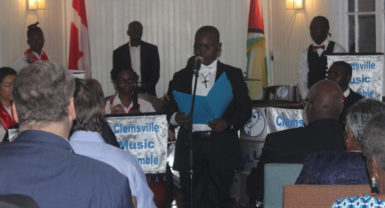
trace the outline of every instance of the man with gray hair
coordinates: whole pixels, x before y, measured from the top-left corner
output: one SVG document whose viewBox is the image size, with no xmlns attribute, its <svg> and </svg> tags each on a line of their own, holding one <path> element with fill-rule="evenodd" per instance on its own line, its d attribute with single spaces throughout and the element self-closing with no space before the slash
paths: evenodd
<svg viewBox="0 0 385 208">
<path fill-rule="evenodd" d="M 103 163 L 75 154 L 67 141 L 72 123 L 76 116 L 73 99 L 74 79 L 68 71 L 58 65 L 48 62 L 38 62 L 22 69 L 20 73 L 14 82 L 13 94 L 14 102 L 12 108 L 13 114 L 20 127 L 20 133 L 13 143 L 0 143 L 0 165 L 6 171 L 0 171 L 0 194 L 14 193 L 26 195 L 32 197 L 41 208 L 48 207 L 64 208 L 71 207 L 133 207 L 131 200 L 131 194 L 127 179 L 113 168 Z"/>
<path fill-rule="evenodd" d="M 361 146 L 363 137 L 364 130 L 368 121 L 375 115 L 379 113 L 385 113 L 385 104 L 379 101 L 372 98 L 368 98 L 359 101 L 355 104 L 350 107 L 346 116 L 346 126 L 345 130 L 347 135 L 346 137 L 354 138 L 357 143 L 357 145 Z"/>
</svg>

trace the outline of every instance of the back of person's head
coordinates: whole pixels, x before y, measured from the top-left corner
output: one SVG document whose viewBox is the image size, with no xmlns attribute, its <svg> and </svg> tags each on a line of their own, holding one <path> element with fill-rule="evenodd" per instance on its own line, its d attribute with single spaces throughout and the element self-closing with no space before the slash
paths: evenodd
<svg viewBox="0 0 385 208">
<path fill-rule="evenodd" d="M 74 99 L 76 114 L 76 119 L 73 126 L 73 131 L 80 130 L 101 132 L 104 119 L 104 110 L 105 106 L 103 90 L 100 84 L 97 80 L 93 79 L 75 79 L 75 86 Z"/>
<path fill-rule="evenodd" d="M 363 152 L 367 159 L 371 158 L 373 155 L 377 162 L 378 166 L 383 170 L 385 170 L 385 130 L 384 126 L 385 120 L 385 114 L 381 113 L 372 117 L 368 122 L 365 128 L 362 142 Z M 369 169 L 369 164 L 368 167 Z"/>
<path fill-rule="evenodd" d="M 73 97 L 74 83 L 73 77 L 67 70 L 55 63 L 39 61 L 22 69 L 14 81 L 13 94 L 14 102 L 16 106 L 18 118 L 20 126 L 38 127 L 38 128 L 48 122 L 60 122 L 68 118 L 68 108 L 72 95 Z"/>
<path fill-rule="evenodd" d="M 346 116 L 346 129 L 350 129 L 354 137 L 357 141 L 360 146 L 363 138 L 363 136 L 364 130 L 367 123 L 373 116 L 379 113 L 385 113 L 385 104 L 377 100 L 371 98 L 367 98 L 359 101 L 350 107 L 349 106 L 348 112 Z"/>
<path fill-rule="evenodd" d="M 351 65 L 344 61 L 337 61 L 333 63 L 330 68 L 336 67 L 340 67 L 340 68 L 344 69 L 345 73 L 348 75 L 352 76 L 352 69 Z"/>
<path fill-rule="evenodd" d="M 0 83 L 2 83 L 5 77 L 9 75 L 17 75 L 17 72 L 13 69 L 9 67 L 1 67 L 0 70 Z"/>
<path fill-rule="evenodd" d="M 336 82 L 328 80 L 321 80 L 315 84 L 310 88 L 305 107 L 305 112 L 309 123 L 310 122 L 322 119 L 338 119 L 341 113 L 343 108 L 342 91 L 338 84 Z"/>
<path fill-rule="evenodd" d="M 43 33 L 42 29 L 38 26 L 39 22 L 37 22 L 28 26 L 27 34 L 27 38 L 31 38 L 32 36 L 32 35 L 36 34 L 40 34 L 43 35 Z"/>
<path fill-rule="evenodd" d="M 351 65 L 343 61 L 337 61 L 332 64 L 328 71 L 328 74 L 327 79 L 329 79 L 337 82 L 340 86 L 343 91 L 347 90 L 349 86 L 349 83 L 351 79 L 352 75 L 352 69 Z"/>
</svg>

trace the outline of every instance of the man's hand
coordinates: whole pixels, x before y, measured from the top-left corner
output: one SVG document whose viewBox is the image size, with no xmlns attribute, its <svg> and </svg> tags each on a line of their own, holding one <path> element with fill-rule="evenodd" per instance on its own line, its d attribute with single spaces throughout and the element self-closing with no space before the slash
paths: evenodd
<svg viewBox="0 0 385 208">
<path fill-rule="evenodd" d="M 34 57 L 32 55 L 26 54 L 24 57 L 25 61 L 30 64 L 32 64 L 34 60 Z"/>
<path fill-rule="evenodd" d="M 133 108 L 128 112 L 133 114 L 137 113 L 141 113 L 142 112 L 138 109 Z"/>
<path fill-rule="evenodd" d="M 213 130 L 212 131 L 216 132 L 220 132 L 225 130 L 226 128 L 227 130 L 228 124 L 225 120 L 221 119 L 213 119 L 212 121 L 208 122 L 209 127 Z"/>
<path fill-rule="evenodd" d="M 176 121 L 178 125 L 185 125 L 191 122 L 191 117 L 187 116 L 186 115 L 184 112 L 180 112 L 176 113 L 175 117 L 175 121 Z"/>
<path fill-rule="evenodd" d="M 119 104 L 114 106 L 113 106 L 111 110 L 111 114 L 123 114 L 125 113 L 123 107 L 122 108 L 121 104 Z"/>
</svg>

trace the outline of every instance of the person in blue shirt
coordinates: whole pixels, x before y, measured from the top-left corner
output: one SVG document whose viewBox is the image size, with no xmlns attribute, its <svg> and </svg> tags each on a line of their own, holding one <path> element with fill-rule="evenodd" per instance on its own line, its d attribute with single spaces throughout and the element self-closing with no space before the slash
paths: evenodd
<svg viewBox="0 0 385 208">
<path fill-rule="evenodd" d="M 133 207 L 128 179 L 110 166 L 95 160 L 75 154 L 68 141 L 69 131 L 76 116 L 73 99 L 74 80 L 71 74 L 61 66 L 50 62 L 39 61 L 22 69 L 14 81 L 12 109 L 15 121 L 19 123 L 19 129 L 20 133 L 13 142 L 0 144 L 0 166 L 2 170 L 0 174 L 0 194 L 20 194 L 29 196 L 35 200 L 40 208 L 97 207 L 103 208 L 108 207 Z"/>
<path fill-rule="evenodd" d="M 105 107 L 104 96 L 100 83 L 93 79 L 85 79 L 87 80 L 76 79 L 75 84 L 74 100 L 77 117 L 73 127 L 74 132 L 70 138 L 70 143 L 76 154 L 77 153 L 105 163 L 112 166 L 129 179 L 134 204 L 141 208 L 154 208 L 156 207 L 153 200 L 154 195 L 149 188 L 144 174 L 137 161 L 137 158 L 129 153 L 121 149 L 105 143 L 101 135 L 104 121 L 104 111 Z"/>
</svg>

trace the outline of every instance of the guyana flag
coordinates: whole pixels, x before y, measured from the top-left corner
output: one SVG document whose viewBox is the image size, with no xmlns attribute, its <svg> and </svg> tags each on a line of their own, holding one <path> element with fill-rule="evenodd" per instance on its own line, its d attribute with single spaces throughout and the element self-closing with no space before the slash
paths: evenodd
<svg viewBox="0 0 385 208">
<path fill-rule="evenodd" d="M 247 76 L 249 92 L 249 95 L 252 100 L 258 100 L 263 99 L 263 87 L 266 87 L 268 78 L 267 65 L 265 45 L 265 40 L 263 20 L 259 7 L 259 3 L 258 0 L 250 0 L 249 20 L 248 25 L 247 53 Z"/>
</svg>

